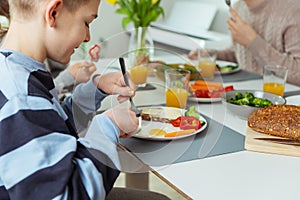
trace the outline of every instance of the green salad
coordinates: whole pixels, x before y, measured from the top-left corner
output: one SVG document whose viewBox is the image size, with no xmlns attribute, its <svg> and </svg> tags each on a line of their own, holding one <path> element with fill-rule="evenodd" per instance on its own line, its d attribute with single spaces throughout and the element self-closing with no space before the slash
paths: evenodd
<svg viewBox="0 0 300 200">
<path fill-rule="evenodd" d="M 273 104 L 270 100 L 266 99 L 259 98 L 254 96 L 253 93 L 247 92 L 243 95 L 242 93 L 238 92 L 235 93 L 235 98 L 231 98 L 227 100 L 227 102 L 239 105 L 245 105 L 257 107 L 264 107 L 269 106 Z"/>
<path fill-rule="evenodd" d="M 219 66 L 217 63 L 216 67 L 218 71 L 223 72 L 229 72 L 233 70 L 238 68 L 238 65 L 233 65 Z"/>
</svg>

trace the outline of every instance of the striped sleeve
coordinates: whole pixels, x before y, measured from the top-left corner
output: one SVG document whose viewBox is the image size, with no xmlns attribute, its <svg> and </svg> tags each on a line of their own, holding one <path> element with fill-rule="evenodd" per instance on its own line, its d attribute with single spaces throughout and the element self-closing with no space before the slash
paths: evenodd
<svg viewBox="0 0 300 200">
<path fill-rule="evenodd" d="M 74 137 L 68 134 L 68 129 L 59 115 L 52 109 L 40 110 L 38 104 L 34 104 L 36 107 L 13 109 L 13 114 L 1 120 L 0 125 L 1 130 L 0 141 L 0 176 L 3 184 L 8 191 L 11 199 L 47 199 L 67 197 L 73 199 L 103 199 L 112 186 L 119 173 L 116 167 L 118 163 L 116 152 L 117 134 L 117 130 L 111 130 L 110 126 L 106 125 L 112 123 L 104 116 L 96 117 L 92 124 L 97 128 L 102 127 L 104 129 L 91 129 L 93 133 L 98 133 L 94 136 L 104 139 L 97 141 L 90 137 L 84 138 L 78 143 Z M 9 109 L 8 107 L 18 104 L 8 101 L 1 111 Z M 114 137 L 107 137 L 104 133 L 110 133 L 115 132 Z"/>
<path fill-rule="evenodd" d="M 53 82 L 51 77 L 47 72 L 40 70 L 43 66 L 36 66 L 37 70 L 33 66 L 39 64 L 14 53 L 1 53 L 5 56 L 0 55 L 0 178 L 0 199 L 28 199 L 32 200 L 63 199 L 81 200 L 98 199 L 105 199 L 106 194 L 110 191 L 119 173 L 118 166 L 117 146 L 119 131 L 106 115 L 95 116 L 85 138 L 77 139 L 66 122 L 67 117 L 62 108 L 58 105 L 49 92 L 52 88 Z M 28 69 L 23 66 L 23 62 L 28 65 Z M 16 60 L 13 64 L 11 60 Z"/>
</svg>

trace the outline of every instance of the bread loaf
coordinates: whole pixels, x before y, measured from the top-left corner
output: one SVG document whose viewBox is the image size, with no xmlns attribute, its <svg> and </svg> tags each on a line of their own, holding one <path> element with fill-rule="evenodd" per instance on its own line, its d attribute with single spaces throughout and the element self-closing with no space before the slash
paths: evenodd
<svg viewBox="0 0 300 200">
<path fill-rule="evenodd" d="M 296 140 L 300 140 L 300 106 L 288 105 L 273 105 L 255 111 L 250 114 L 248 118 L 248 126 L 254 130 L 258 132 L 281 137 L 294 139 Z"/>
</svg>

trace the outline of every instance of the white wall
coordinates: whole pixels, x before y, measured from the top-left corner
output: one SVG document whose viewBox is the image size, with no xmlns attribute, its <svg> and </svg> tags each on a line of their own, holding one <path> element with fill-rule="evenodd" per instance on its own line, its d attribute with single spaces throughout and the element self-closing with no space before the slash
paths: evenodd
<svg viewBox="0 0 300 200">
<path fill-rule="evenodd" d="M 212 4 L 216 5 L 218 7 L 218 11 L 214 20 L 211 27 L 211 30 L 223 33 L 228 33 L 228 30 L 226 20 L 229 16 L 228 6 L 225 4 L 225 0 L 191 0 L 194 1 L 202 1 L 203 3 Z M 239 0 L 231 0 L 232 4 L 233 4 Z"/>
<path fill-rule="evenodd" d="M 106 40 L 110 38 L 115 38 L 110 40 L 114 43 L 112 48 L 106 52 L 102 52 L 102 55 L 107 54 L 111 54 L 113 50 L 117 53 L 123 52 L 124 48 L 126 49 L 128 44 L 128 36 L 124 32 L 121 25 L 121 21 L 124 15 L 115 14 L 115 8 L 113 5 L 109 4 L 104 0 L 102 0 L 101 5 L 99 11 L 99 16 L 97 20 L 91 24 L 91 44 L 95 43 L 99 43 L 100 40 Z M 226 4 L 225 5 L 225 0 L 182 0 L 187 2 L 192 1 L 203 1 L 201 2 L 217 5 L 218 11 L 216 16 L 211 26 L 211 30 L 223 33 L 228 33 L 227 25 L 226 20 L 229 15 L 228 8 Z M 175 1 L 182 1 L 180 0 L 162 0 L 161 3 L 165 10 L 166 15 L 168 15 L 168 12 L 172 6 Z M 233 3 L 238 0 L 232 0 Z M 196 18 L 192 20 L 197 20 Z"/>
</svg>

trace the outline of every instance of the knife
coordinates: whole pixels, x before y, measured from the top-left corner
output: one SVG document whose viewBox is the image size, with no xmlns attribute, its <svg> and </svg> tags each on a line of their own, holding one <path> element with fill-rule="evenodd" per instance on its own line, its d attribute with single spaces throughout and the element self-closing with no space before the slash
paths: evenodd
<svg viewBox="0 0 300 200">
<path fill-rule="evenodd" d="M 296 90 L 294 91 L 289 91 L 284 93 L 284 96 L 285 98 L 289 96 L 298 95 L 300 94 L 300 90 Z"/>
<path fill-rule="evenodd" d="M 298 140 L 292 139 L 276 138 L 253 138 L 255 139 L 264 141 L 268 141 L 281 144 L 291 145 L 300 146 L 300 141 Z"/>
</svg>

